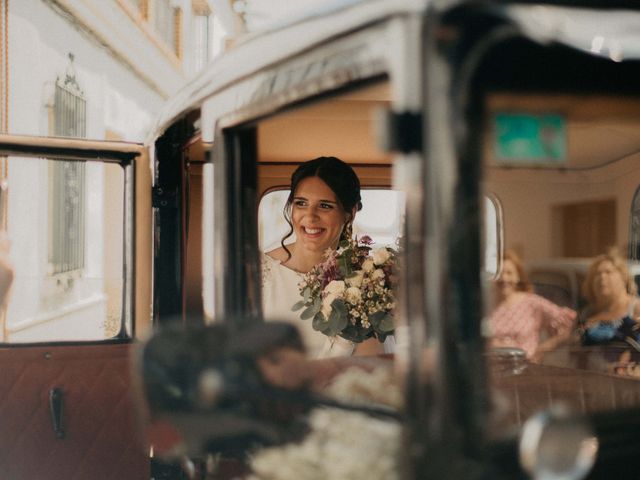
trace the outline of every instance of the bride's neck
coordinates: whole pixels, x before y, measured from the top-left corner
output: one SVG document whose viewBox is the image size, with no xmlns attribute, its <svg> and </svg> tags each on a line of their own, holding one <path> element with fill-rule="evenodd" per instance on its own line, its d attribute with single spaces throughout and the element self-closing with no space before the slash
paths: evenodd
<svg viewBox="0 0 640 480">
<path fill-rule="evenodd" d="M 316 265 L 320 263 L 324 260 L 324 256 L 322 252 L 308 251 L 299 247 L 295 242 L 288 247 L 291 254 L 291 257 L 285 264 L 290 268 L 303 273 L 307 273 Z"/>
</svg>

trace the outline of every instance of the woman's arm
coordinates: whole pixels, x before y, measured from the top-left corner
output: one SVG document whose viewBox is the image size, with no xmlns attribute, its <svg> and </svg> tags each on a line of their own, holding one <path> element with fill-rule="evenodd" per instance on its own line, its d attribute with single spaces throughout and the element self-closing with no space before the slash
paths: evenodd
<svg viewBox="0 0 640 480">
<path fill-rule="evenodd" d="M 637 322 L 635 323 L 640 323 L 640 298 L 638 298 L 634 297 L 634 299 L 635 303 L 633 313 L 633 319 Z"/>
<path fill-rule="evenodd" d="M 374 338 L 370 338 L 361 343 L 356 344 L 353 356 L 372 356 L 384 354 L 384 345 Z"/>
<path fill-rule="evenodd" d="M 534 361 L 539 360 L 545 353 L 549 352 L 566 343 L 570 340 L 576 323 L 577 313 L 573 310 L 567 307 L 561 307 L 541 297 L 536 296 L 538 305 L 542 314 L 543 320 L 541 327 L 549 331 L 551 336 L 539 344 L 532 358 Z"/>
<path fill-rule="evenodd" d="M 572 336 L 572 330 L 567 330 L 551 336 L 542 342 L 540 342 L 536 350 L 531 359 L 534 361 L 540 361 L 544 354 L 550 352 L 554 350 L 558 347 L 564 344 L 569 342 Z"/>
</svg>

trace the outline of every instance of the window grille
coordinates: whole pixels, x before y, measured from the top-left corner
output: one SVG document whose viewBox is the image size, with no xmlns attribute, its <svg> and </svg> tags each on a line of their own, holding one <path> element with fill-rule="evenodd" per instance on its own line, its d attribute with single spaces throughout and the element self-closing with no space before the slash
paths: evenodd
<svg viewBox="0 0 640 480">
<path fill-rule="evenodd" d="M 85 163 L 74 161 L 56 161 L 50 167 L 50 234 L 49 265 L 51 274 L 59 274 L 81 270 L 84 266 L 85 240 Z M 56 80 L 54 103 L 54 135 L 69 137 L 86 137 L 86 99 L 76 80 L 71 63 L 70 67 L 64 77 L 60 77 Z M 71 62 L 74 58 L 70 55 Z"/>
<path fill-rule="evenodd" d="M 130 0 L 130 1 L 135 8 L 143 19 L 147 19 L 148 18 L 149 8 L 149 1 L 151 0 Z"/>
<path fill-rule="evenodd" d="M 194 52 L 194 68 L 195 72 L 202 70 L 209 60 L 210 56 L 210 19 L 209 15 L 196 15 L 194 18 L 194 35 L 195 39 Z"/>
<path fill-rule="evenodd" d="M 180 8 L 173 7 L 170 0 L 154 0 L 153 7 L 153 23 L 156 31 L 165 44 L 170 47 L 176 56 L 180 57 L 181 44 L 180 39 L 181 32 L 180 25 L 182 18 L 182 12 Z"/>
</svg>

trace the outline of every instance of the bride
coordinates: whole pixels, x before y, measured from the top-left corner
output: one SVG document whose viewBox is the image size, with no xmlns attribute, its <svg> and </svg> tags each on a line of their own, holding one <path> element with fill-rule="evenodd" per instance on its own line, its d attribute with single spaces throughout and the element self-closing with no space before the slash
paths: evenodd
<svg viewBox="0 0 640 480">
<path fill-rule="evenodd" d="M 298 285 L 304 275 L 324 259 L 326 249 L 336 249 L 341 238 L 352 236 L 352 223 L 357 212 L 362 208 L 359 179 L 351 167 L 337 157 L 320 157 L 301 164 L 292 174 L 290 194 L 285 205 L 284 214 L 290 229 L 281 241 L 281 246 L 262 255 L 263 314 L 266 320 L 281 320 L 294 324 L 300 331 L 311 358 L 316 358 L 352 355 L 357 349 L 357 354 L 371 354 L 382 353 L 382 347 L 376 339 L 370 339 L 356 346 L 351 342 L 339 337 L 328 337 L 312 328 L 311 320 L 302 321 L 297 313 L 290 309 L 300 298 Z M 295 240 L 291 243 L 284 242 L 295 234 Z"/>
</svg>

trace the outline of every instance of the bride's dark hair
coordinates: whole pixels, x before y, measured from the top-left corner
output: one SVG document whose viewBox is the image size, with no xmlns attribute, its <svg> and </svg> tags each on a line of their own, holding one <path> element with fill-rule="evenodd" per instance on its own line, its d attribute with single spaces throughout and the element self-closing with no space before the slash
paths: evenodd
<svg viewBox="0 0 640 480">
<path fill-rule="evenodd" d="M 360 182 L 354 170 L 343 161 L 335 157 L 328 157 L 324 156 L 301 163 L 291 176 L 291 190 L 284 208 L 284 216 L 290 228 L 288 233 L 281 239 L 281 245 L 288 254 L 287 260 L 291 258 L 291 253 L 287 248 L 284 243 L 294 232 L 292 220 L 292 207 L 295 193 L 300 182 L 308 177 L 318 177 L 333 191 L 340 205 L 350 215 L 355 206 L 356 211 L 361 210 L 362 206 L 360 191 Z M 344 228 L 342 235 L 346 235 L 350 233 L 350 228 Z"/>
</svg>

